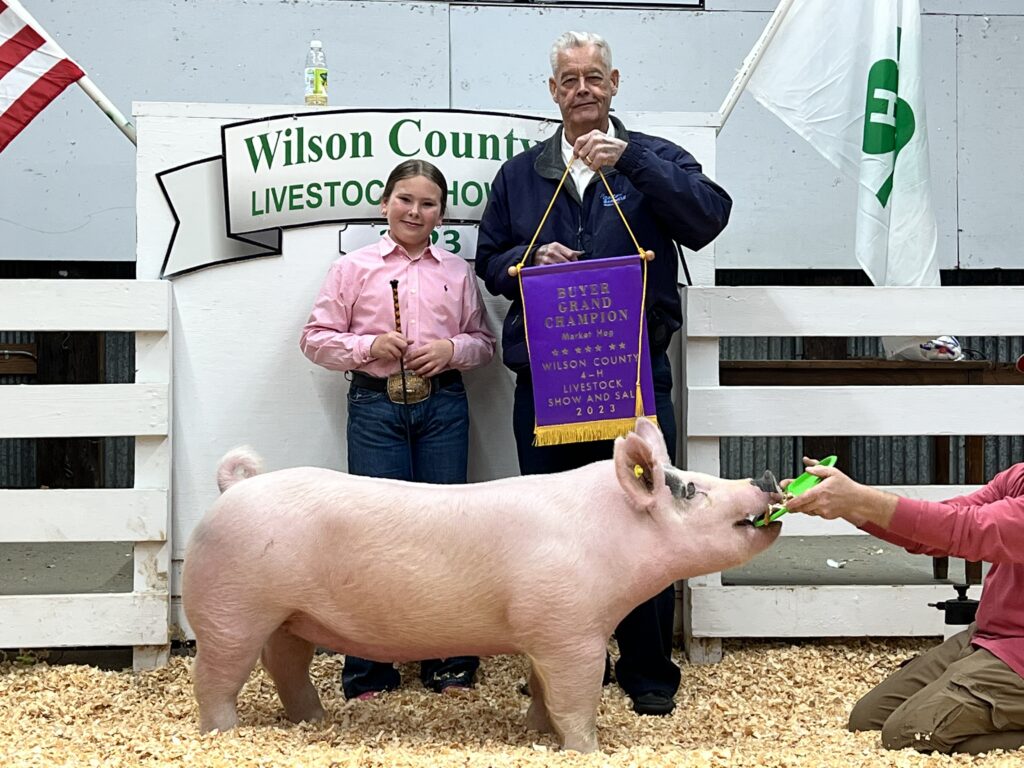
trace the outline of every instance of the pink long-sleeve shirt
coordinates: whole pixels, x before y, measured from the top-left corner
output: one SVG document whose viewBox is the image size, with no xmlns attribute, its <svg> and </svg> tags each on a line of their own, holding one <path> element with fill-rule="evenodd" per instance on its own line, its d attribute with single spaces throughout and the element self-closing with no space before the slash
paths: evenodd
<svg viewBox="0 0 1024 768">
<path fill-rule="evenodd" d="M 977 630 L 972 640 L 974 645 L 986 649 L 1024 678 L 1024 462 L 1005 470 L 976 492 L 942 502 L 930 502 L 900 498 L 888 530 L 870 523 L 862 526 L 863 530 L 917 554 L 960 557 L 973 561 L 986 561 L 990 564 L 976 618 Z"/>
<path fill-rule="evenodd" d="M 376 336 L 396 329 L 391 279 L 398 279 L 399 302 L 403 333 L 411 342 L 410 351 L 425 343 L 440 339 L 451 339 L 455 350 L 448 369 L 467 370 L 486 364 L 494 354 L 495 338 L 488 324 L 473 270 L 466 260 L 431 245 L 417 258 L 410 258 L 404 249 L 385 235 L 379 242 L 348 253 L 333 263 L 302 332 L 300 346 L 304 354 L 317 365 L 338 371 L 358 370 L 372 376 L 384 377 L 399 371 L 399 361 L 374 359 L 369 350 Z"/>
</svg>

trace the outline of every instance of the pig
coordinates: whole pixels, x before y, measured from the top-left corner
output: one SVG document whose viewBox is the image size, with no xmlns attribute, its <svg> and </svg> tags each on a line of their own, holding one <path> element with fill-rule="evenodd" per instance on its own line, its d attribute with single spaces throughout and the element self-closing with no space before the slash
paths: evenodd
<svg viewBox="0 0 1024 768">
<path fill-rule="evenodd" d="M 323 468 L 301 467 L 260 474 L 256 457 L 246 448 L 229 451 L 217 469 L 221 495 L 194 530 L 185 555 L 182 592 L 184 610 L 198 643 L 192 673 L 201 731 L 230 729 L 237 724 L 236 698 L 259 658 L 273 680 L 289 720 L 317 720 L 325 713 L 307 670 L 317 646 L 376 660 L 400 662 L 465 655 L 526 654 L 531 664 L 527 728 L 555 733 L 563 748 L 585 752 L 598 749 L 596 722 L 608 637 L 630 610 L 674 581 L 738 566 L 766 548 L 779 536 L 780 522 L 756 528 L 751 521 L 781 497 L 770 471 L 757 480 L 725 480 L 672 467 L 659 428 L 649 420 L 639 418 L 633 432 L 615 441 L 613 458 L 566 472 L 449 486 L 353 476 Z"/>
</svg>

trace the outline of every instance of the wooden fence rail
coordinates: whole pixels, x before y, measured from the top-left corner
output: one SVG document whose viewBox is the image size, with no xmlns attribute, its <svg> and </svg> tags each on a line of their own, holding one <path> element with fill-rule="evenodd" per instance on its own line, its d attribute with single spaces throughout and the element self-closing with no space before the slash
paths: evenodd
<svg viewBox="0 0 1024 768">
<path fill-rule="evenodd" d="M 0 542 L 133 542 L 133 590 L 122 594 L 0 595 L 0 648 L 133 645 L 133 665 L 138 669 L 165 664 L 169 651 L 169 613 L 171 433 L 171 285 L 160 281 L 108 280 L 0 280 L 0 331 L 114 331 L 135 333 L 136 375 L 132 384 L 40 385 L 0 386 L 0 438 L 92 437 L 133 436 L 135 440 L 135 479 L 133 489 L 54 489 L 0 490 Z"/>
</svg>

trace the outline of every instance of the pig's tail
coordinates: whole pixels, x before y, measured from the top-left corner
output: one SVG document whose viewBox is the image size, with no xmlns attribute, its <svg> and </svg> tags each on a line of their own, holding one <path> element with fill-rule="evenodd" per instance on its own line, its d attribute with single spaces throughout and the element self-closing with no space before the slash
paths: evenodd
<svg viewBox="0 0 1024 768">
<path fill-rule="evenodd" d="M 260 474 L 263 470 L 263 461 L 250 446 L 241 446 L 230 451 L 221 459 L 217 472 L 217 481 L 221 494 L 238 482 Z"/>
</svg>

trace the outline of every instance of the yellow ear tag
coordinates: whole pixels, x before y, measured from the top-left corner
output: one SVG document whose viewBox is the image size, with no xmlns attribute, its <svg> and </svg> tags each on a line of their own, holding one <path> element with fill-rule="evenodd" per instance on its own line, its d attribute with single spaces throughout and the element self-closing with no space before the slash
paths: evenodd
<svg viewBox="0 0 1024 768">
<path fill-rule="evenodd" d="M 641 478 L 644 474 L 644 469 L 640 464 L 635 464 L 634 469 L 634 473 L 637 479 Z"/>
</svg>

